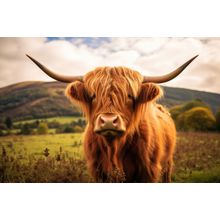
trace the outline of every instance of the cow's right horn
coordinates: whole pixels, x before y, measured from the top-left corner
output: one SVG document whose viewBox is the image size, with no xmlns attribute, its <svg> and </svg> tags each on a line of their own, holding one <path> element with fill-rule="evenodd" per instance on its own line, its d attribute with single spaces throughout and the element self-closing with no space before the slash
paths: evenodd
<svg viewBox="0 0 220 220">
<path fill-rule="evenodd" d="M 49 76 L 54 79 L 58 81 L 65 82 L 63 83 L 68 83 L 76 81 L 83 81 L 83 76 L 66 76 L 58 74 L 50 70 L 46 67 L 30 56 L 26 54 L 26 56 L 30 58 L 39 68 Z"/>
<path fill-rule="evenodd" d="M 159 76 L 144 76 L 143 81 L 143 83 L 151 82 L 154 83 L 163 83 L 171 80 L 180 74 L 197 56 L 198 58 L 198 55 L 196 55 L 181 66 L 179 67 L 175 70 L 167 74 Z"/>
</svg>

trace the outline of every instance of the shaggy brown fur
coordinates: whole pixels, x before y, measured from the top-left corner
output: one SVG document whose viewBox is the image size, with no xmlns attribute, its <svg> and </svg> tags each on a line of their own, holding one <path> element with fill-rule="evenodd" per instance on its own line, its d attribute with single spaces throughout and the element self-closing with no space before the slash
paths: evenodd
<svg viewBox="0 0 220 220">
<path fill-rule="evenodd" d="M 99 67 L 85 75 L 83 83 L 78 81 L 69 84 L 66 90 L 66 94 L 70 100 L 78 103 L 82 108 L 88 120 L 88 124 L 85 132 L 84 147 L 89 170 L 95 181 L 109 181 L 109 177 L 114 170 L 118 170 L 125 174 L 125 182 L 158 182 L 162 173 L 162 182 L 171 182 L 171 175 L 173 160 L 173 155 L 176 139 L 176 133 L 174 124 L 168 113 L 162 106 L 155 103 L 158 98 L 162 96 L 162 91 L 160 87 L 151 83 L 142 83 L 143 77 L 136 71 L 123 67 Z M 126 127 L 126 132 L 121 136 L 109 141 L 103 136 L 94 133 L 94 123 L 100 113 L 115 113 L 121 115 Z"/>
</svg>

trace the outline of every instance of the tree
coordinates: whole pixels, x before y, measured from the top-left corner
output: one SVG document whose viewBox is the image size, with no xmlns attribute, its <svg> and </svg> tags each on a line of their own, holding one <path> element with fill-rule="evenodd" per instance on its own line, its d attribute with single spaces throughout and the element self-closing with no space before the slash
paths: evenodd
<svg viewBox="0 0 220 220">
<path fill-rule="evenodd" d="M 35 122 L 35 126 L 38 127 L 40 122 L 38 121 L 40 120 L 36 120 Z"/>
<path fill-rule="evenodd" d="M 181 130 L 190 131 L 206 131 L 213 130 L 215 129 L 216 121 L 216 120 L 211 110 L 205 107 L 195 107 L 181 114 L 177 117 L 177 128 Z"/>
<path fill-rule="evenodd" d="M 210 107 L 205 103 L 202 100 L 198 99 L 194 99 L 194 100 L 189 101 L 180 105 L 175 106 L 171 108 L 170 108 L 169 112 L 170 112 L 173 119 L 175 123 L 178 130 L 187 130 L 190 128 L 188 127 L 187 126 L 185 122 L 184 124 L 185 118 L 185 113 L 190 110 L 197 107 L 202 107 L 203 109 L 205 108 L 209 111 L 211 111 Z"/>
<path fill-rule="evenodd" d="M 64 133 L 73 133 L 74 131 L 73 127 L 69 126 L 66 126 L 63 130 Z"/>
<path fill-rule="evenodd" d="M 172 107 L 169 112 L 170 112 L 171 115 L 174 120 L 176 120 L 179 115 L 182 111 L 182 105 L 179 105 Z"/>
<path fill-rule="evenodd" d="M 13 123 L 10 117 L 9 116 L 5 119 L 5 123 L 8 129 L 11 129 L 13 125 Z"/>
<path fill-rule="evenodd" d="M 47 123 L 43 122 L 41 122 L 38 127 L 37 132 L 39 134 L 47 134 L 48 132 L 48 127 Z"/>
<path fill-rule="evenodd" d="M 216 126 L 217 130 L 220 130 L 220 107 L 217 112 L 215 118 L 216 116 Z"/>
<path fill-rule="evenodd" d="M 26 124 L 23 124 L 21 130 L 21 134 L 27 135 L 31 134 L 31 129 L 28 123 L 24 123 Z"/>
</svg>

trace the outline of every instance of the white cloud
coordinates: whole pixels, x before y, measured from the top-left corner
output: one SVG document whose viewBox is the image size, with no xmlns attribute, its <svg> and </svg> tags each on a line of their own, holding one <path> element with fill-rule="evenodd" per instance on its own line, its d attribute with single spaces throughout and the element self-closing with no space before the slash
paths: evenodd
<svg viewBox="0 0 220 220">
<path fill-rule="evenodd" d="M 200 55 L 179 77 L 163 85 L 178 87 L 183 87 L 198 90 L 202 90 L 220 93 L 220 52 L 220 38 L 214 38 L 203 39 L 195 38 L 112 38 L 108 41 L 100 41 L 100 45 L 92 48 L 81 39 L 67 41 L 65 39 L 49 41 L 45 38 L 0 38 L 0 87 L 22 81 L 44 80 L 50 81 L 51 79 L 47 76 L 28 59 L 24 54 L 28 53 L 50 68 L 65 74 L 83 74 L 98 66 L 119 66 L 117 65 L 127 66 L 135 69 L 146 75 L 159 75 L 171 71 L 179 66 L 196 54 Z M 97 39 L 92 43 L 97 44 Z"/>
</svg>

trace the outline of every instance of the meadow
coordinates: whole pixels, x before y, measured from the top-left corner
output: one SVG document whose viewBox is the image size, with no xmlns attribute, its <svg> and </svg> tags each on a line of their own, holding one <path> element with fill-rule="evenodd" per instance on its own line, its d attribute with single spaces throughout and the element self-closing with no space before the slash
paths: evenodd
<svg viewBox="0 0 220 220">
<path fill-rule="evenodd" d="M 75 133 L 71 134 L 58 134 L 36 135 L 11 135 L 3 137 L 0 137 L 1 158 L 0 163 L 0 181 L 3 182 L 92 182 L 92 180 L 88 174 L 83 154 L 82 141 L 83 133 Z M 220 133 L 184 132 L 178 132 L 176 151 L 174 157 L 174 162 L 175 164 L 172 178 L 174 182 L 220 182 Z"/>
<path fill-rule="evenodd" d="M 71 121 L 75 121 L 79 119 L 83 119 L 83 117 L 77 116 L 62 116 L 58 117 L 53 117 L 47 118 L 43 119 L 45 118 L 36 119 L 39 121 L 43 121 L 48 123 L 49 122 L 57 122 L 61 124 L 65 124 L 70 122 Z M 26 120 L 18 121 L 14 123 L 15 125 L 19 124 L 32 123 L 36 121 L 37 120 L 35 119 L 29 119 L 31 120 Z"/>
</svg>

